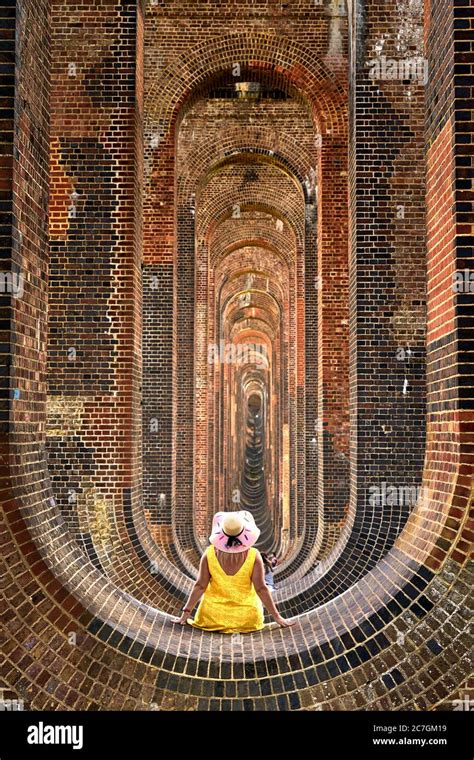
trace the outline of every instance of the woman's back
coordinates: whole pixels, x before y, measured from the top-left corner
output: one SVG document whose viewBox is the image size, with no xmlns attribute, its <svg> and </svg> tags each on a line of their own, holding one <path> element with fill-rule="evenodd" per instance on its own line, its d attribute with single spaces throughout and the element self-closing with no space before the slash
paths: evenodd
<svg viewBox="0 0 474 760">
<path fill-rule="evenodd" d="M 240 570 L 240 568 L 246 561 L 249 551 L 242 552 L 233 554 L 216 549 L 215 550 L 216 557 L 221 567 L 227 575 L 232 575 Z"/>
<path fill-rule="evenodd" d="M 209 568 L 210 580 L 209 584 L 198 608 L 194 621 L 189 621 L 197 627 L 209 630 L 217 630 L 228 633 L 258 630 L 264 627 L 264 619 L 263 606 L 252 583 L 252 576 L 257 550 L 253 547 L 244 552 L 233 554 L 221 552 L 212 545 L 206 549 L 206 556 Z"/>
</svg>

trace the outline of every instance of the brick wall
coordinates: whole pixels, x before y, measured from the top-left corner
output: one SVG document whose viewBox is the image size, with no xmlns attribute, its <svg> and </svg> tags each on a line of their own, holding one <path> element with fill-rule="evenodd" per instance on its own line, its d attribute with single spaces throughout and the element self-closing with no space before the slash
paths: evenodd
<svg viewBox="0 0 474 760">
<path fill-rule="evenodd" d="M 138 20 L 136 3 L 110 4 L 98 14 L 95 3 L 83 3 L 73 13 L 61 4 L 52 4 L 51 157 L 48 382 L 48 438 L 49 466 L 58 503 L 77 540 L 113 574 L 122 572 L 112 560 L 115 545 L 130 540 L 125 522 L 128 501 L 133 509 L 140 497 L 141 445 L 140 395 L 141 376 L 140 165 L 140 141 L 143 113 L 135 107 L 138 96 L 143 97 L 141 70 L 143 24 Z"/>
<path fill-rule="evenodd" d="M 307 89 L 339 136 L 344 132 L 344 90 L 320 77 L 322 61 L 313 60 L 318 43 L 335 72 L 343 76 L 337 53 L 339 21 L 312 6 L 312 23 L 303 17 L 309 6 L 252 5 L 253 38 L 248 34 L 249 8 L 240 2 L 222 5 L 213 32 L 218 36 L 232 26 L 236 48 L 198 32 L 210 18 L 194 4 L 185 17 L 178 2 L 152 8 L 147 23 L 179 53 L 196 38 L 194 53 L 168 69 L 168 83 L 145 109 L 141 100 L 141 20 L 133 5 L 75 5 L 73 14 L 59 4 L 25 1 L 0 6 L 2 114 L 2 268 L 19 275 L 1 294 L 3 318 L 3 405 L 1 555 L 6 633 L 0 677 L 7 696 L 24 699 L 26 709 L 358 710 L 453 709 L 452 699 L 469 692 L 472 545 L 472 293 L 466 289 L 472 261 L 471 218 L 472 18 L 467 3 L 430 0 L 424 32 L 431 74 L 425 91 L 401 81 L 371 82 L 364 64 L 383 38 L 389 55 L 405 4 L 358 3 L 352 21 L 353 47 L 349 131 L 350 247 L 349 288 L 349 374 L 352 415 L 350 511 L 338 535 L 327 527 L 341 504 L 320 511 L 319 533 L 306 531 L 296 514 L 293 552 L 284 566 L 275 599 L 285 614 L 305 613 L 291 630 L 275 629 L 249 636 L 249 648 L 233 638 L 175 627 L 169 620 L 189 591 L 195 571 L 191 530 L 175 545 L 170 540 L 173 504 L 151 505 L 146 520 L 140 497 L 140 211 L 142 114 L 162 125 L 182 99 L 213 77 L 205 62 L 211 48 L 227 64 L 252 45 L 274 65 L 289 66 L 288 87 Z M 177 315 L 173 207 L 174 143 L 163 132 L 155 178 L 162 198 L 147 187 L 148 146 L 143 156 L 146 266 L 164 291 L 158 319 L 144 280 L 144 319 L 153 321 L 153 331 L 143 330 L 144 362 L 168 382 L 164 386 L 148 373 L 148 391 L 164 404 L 164 456 L 146 464 L 162 486 L 176 467 L 172 421 L 178 417 L 176 341 L 183 338 L 171 316 Z M 272 294 L 291 312 L 289 263 L 300 254 L 289 220 L 299 209 L 287 195 L 287 219 L 278 231 L 266 209 L 244 208 L 242 231 L 222 222 L 207 240 L 215 256 L 215 284 L 224 298 L 233 293 L 232 279 L 262 250 L 261 265 L 270 269 L 272 247 L 280 251 L 269 291 L 254 298 L 250 330 L 267 314 L 269 334 L 278 336 L 276 310 L 267 308 Z M 423 479 L 427 498 L 409 509 L 381 509 L 362 500 L 364 485 L 384 482 L 418 483 L 422 467 L 425 366 L 427 443 Z M 343 318 L 337 299 L 325 315 L 308 306 L 309 280 L 315 269 L 314 256 L 293 307 L 313 328 L 304 348 L 316 347 L 316 335 L 330 338 L 331 319 Z M 307 423 L 315 406 L 314 385 L 304 384 L 304 396 L 297 397 L 298 370 L 293 388 L 296 414 L 305 402 Z M 319 384 L 345 344 L 328 343 L 317 366 Z M 195 206 L 212 222 L 221 196 L 206 184 L 208 206 Z M 345 411 L 335 395 L 322 401 L 333 421 Z M 259 239 L 229 253 L 229 248 L 248 234 L 249 224 Z M 323 491 L 328 494 L 336 474 L 322 463 Z M 328 436 L 343 449 L 345 431 L 329 426 Z M 78 345 L 74 372 L 64 352 L 71 342 Z M 89 484 L 76 503 L 68 498 L 76 483 Z M 304 244 L 320 244 L 306 218 Z M 69 216 L 73 184 L 79 182 L 76 215 Z M 425 276 L 427 311 L 426 362 L 423 357 Z M 234 322 L 229 337 L 239 331 L 238 308 L 229 311 Z M 292 355 L 279 339 L 281 366 Z M 335 394 L 339 380 L 336 371 L 325 386 Z M 307 500 L 305 520 L 315 518 L 315 503 Z M 318 566 L 315 552 L 335 541 Z M 67 63 L 71 57 L 80 64 L 71 80 Z M 327 296 L 334 297 L 343 280 L 335 278 Z M 393 357 L 409 344 L 415 356 Z M 189 81 L 183 90 L 178 86 L 185 67 Z M 176 389 L 170 410 L 168 388 Z M 264 39 L 269 24 L 276 34 Z"/>
</svg>

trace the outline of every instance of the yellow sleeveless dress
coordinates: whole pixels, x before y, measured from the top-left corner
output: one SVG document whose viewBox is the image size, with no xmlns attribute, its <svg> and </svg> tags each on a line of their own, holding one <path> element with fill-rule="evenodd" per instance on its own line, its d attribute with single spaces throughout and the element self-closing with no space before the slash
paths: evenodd
<svg viewBox="0 0 474 760">
<path fill-rule="evenodd" d="M 206 555 L 211 579 L 202 597 L 194 618 L 188 618 L 188 623 L 199 629 L 229 633 L 248 632 L 260 630 L 265 627 L 263 605 L 255 590 L 251 579 L 257 550 L 251 547 L 243 564 L 237 573 L 231 576 L 227 575 L 220 565 L 216 555 L 214 546 L 210 545 L 206 550 Z"/>
</svg>

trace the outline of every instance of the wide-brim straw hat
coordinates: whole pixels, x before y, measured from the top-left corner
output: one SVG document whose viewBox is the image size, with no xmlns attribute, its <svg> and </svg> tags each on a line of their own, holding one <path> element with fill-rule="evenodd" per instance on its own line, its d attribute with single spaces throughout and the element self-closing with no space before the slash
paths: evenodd
<svg viewBox="0 0 474 760">
<path fill-rule="evenodd" d="M 246 551 L 255 544 L 260 535 L 260 530 L 256 525 L 252 514 L 245 510 L 233 512 L 219 512 L 214 515 L 211 534 L 209 538 L 210 543 L 217 549 L 224 552 L 235 553 Z"/>
</svg>

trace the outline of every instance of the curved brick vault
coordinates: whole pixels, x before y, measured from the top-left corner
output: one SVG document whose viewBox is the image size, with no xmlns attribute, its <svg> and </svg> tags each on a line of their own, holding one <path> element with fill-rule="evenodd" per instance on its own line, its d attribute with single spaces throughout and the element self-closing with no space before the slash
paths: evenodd
<svg viewBox="0 0 474 760">
<path fill-rule="evenodd" d="M 472 126 L 467 117 L 471 96 L 468 7 L 432 0 L 423 17 L 421 3 L 373 0 L 273 2 L 178 3 L 131 2 L 75 3 L 24 0 L 0 15 L 9 66 L 0 83 L 14 119 L 6 121 L 2 184 L 4 269 L 16 275 L 23 291 L 2 291 L 2 556 L 4 642 L 1 684 L 29 708 L 239 710 L 444 709 L 471 688 L 471 643 L 466 632 L 471 613 L 473 471 L 472 292 L 452 286 L 457 271 L 468 281 L 472 257 Z M 299 616 L 295 626 L 236 637 L 203 632 L 171 623 L 191 588 L 213 513 L 240 500 L 258 515 L 264 546 L 280 552 L 276 600 L 283 614 Z M 429 81 L 373 79 L 368 68 L 382 54 L 397 60 L 426 55 Z M 248 351 L 244 362 L 209 359 L 209 346 Z"/>
</svg>

